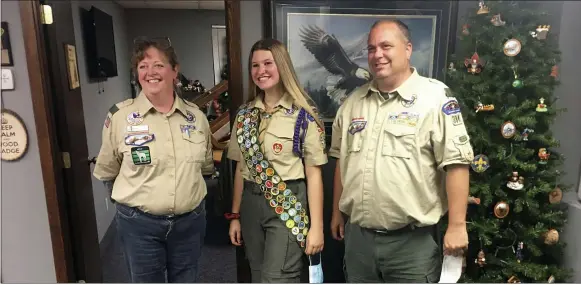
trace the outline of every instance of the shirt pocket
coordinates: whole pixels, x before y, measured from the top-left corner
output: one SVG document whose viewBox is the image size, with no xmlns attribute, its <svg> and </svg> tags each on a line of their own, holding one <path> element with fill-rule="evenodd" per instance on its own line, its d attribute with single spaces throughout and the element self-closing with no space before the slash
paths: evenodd
<svg viewBox="0 0 581 285">
<path fill-rule="evenodd" d="M 141 146 L 132 145 L 128 145 L 123 142 L 120 148 L 120 151 L 122 155 L 122 169 L 125 165 L 132 171 L 137 174 L 141 173 L 147 169 L 154 167 L 159 163 L 159 158 L 160 154 L 155 146 L 155 140 L 145 144 Z"/>
<path fill-rule="evenodd" d="M 382 150 L 382 155 L 409 159 L 411 158 L 413 149 L 415 144 L 416 136 L 416 129 L 412 127 L 396 126 L 390 125 L 384 128 L 384 136 Z"/>
<path fill-rule="evenodd" d="M 199 162 L 200 163 L 204 161 L 207 149 L 207 145 L 206 136 L 203 132 L 199 131 L 192 131 L 190 132 L 182 132 L 182 136 L 184 147 L 184 151 L 186 162 L 193 163 Z"/>
<path fill-rule="evenodd" d="M 287 161 L 294 156 L 293 151 L 293 130 L 288 127 L 270 126 L 266 131 L 264 142 L 264 149 L 269 158 L 279 161 Z"/>
<path fill-rule="evenodd" d="M 358 132 L 354 134 L 347 133 L 347 149 L 349 154 L 353 153 L 354 154 L 360 152 L 362 143 L 362 132 Z"/>
</svg>

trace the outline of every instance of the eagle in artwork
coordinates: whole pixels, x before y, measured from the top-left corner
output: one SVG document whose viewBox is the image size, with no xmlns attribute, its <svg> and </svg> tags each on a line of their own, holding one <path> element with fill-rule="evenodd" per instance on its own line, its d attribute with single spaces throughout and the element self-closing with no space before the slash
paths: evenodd
<svg viewBox="0 0 581 285">
<path fill-rule="evenodd" d="M 309 26 L 300 28 L 300 33 L 301 41 L 305 47 L 326 70 L 333 75 L 327 78 L 327 95 L 336 103 L 341 104 L 355 88 L 365 84 L 371 79 L 371 74 L 365 69 L 353 62 L 349 57 L 335 36 L 329 34 L 317 26 Z"/>
</svg>

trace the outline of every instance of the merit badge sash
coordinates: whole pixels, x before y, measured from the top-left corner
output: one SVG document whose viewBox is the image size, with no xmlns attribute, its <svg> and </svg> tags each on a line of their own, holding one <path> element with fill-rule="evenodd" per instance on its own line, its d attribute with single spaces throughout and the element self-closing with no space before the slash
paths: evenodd
<svg viewBox="0 0 581 285">
<path fill-rule="evenodd" d="M 305 248 L 309 221 L 306 211 L 291 190 L 287 188 L 286 184 L 280 177 L 277 172 L 261 151 L 260 144 L 258 141 L 258 131 L 260 111 L 256 108 L 244 108 L 239 111 L 236 119 L 237 127 L 237 141 L 246 164 L 254 181 L 259 185 L 264 197 L 269 204 L 282 221 L 295 237 L 301 247 Z"/>
</svg>

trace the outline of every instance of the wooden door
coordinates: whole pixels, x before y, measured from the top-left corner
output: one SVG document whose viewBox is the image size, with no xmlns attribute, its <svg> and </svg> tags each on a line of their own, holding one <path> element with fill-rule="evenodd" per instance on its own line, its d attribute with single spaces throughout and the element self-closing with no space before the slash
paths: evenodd
<svg viewBox="0 0 581 285">
<path fill-rule="evenodd" d="M 69 232 L 73 258 L 73 266 L 76 280 L 69 280 L 73 282 L 80 280 L 97 283 L 102 282 L 102 270 L 93 197 L 93 193 L 82 100 L 82 92 L 78 75 L 78 62 L 74 32 L 71 2 L 59 0 L 41 0 L 41 3 L 51 7 L 53 23 L 43 25 L 44 42 L 48 66 L 49 84 L 55 127 L 56 143 L 63 157 L 61 172 L 65 197 L 65 210 L 68 216 Z"/>
</svg>

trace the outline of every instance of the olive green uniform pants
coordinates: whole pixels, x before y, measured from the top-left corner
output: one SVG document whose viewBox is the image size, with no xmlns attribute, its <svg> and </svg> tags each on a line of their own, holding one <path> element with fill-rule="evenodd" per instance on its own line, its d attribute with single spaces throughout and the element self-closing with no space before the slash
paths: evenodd
<svg viewBox="0 0 581 285">
<path fill-rule="evenodd" d="M 439 281 L 442 256 L 439 246 L 434 239 L 434 226 L 420 228 L 408 226 L 402 229 L 393 231 L 380 231 L 363 228 L 348 221 L 345 227 L 345 245 L 344 268 L 345 278 L 348 283 L 435 283 Z"/>
<path fill-rule="evenodd" d="M 245 180 L 240 212 L 241 231 L 246 254 L 249 261 L 253 283 L 299 283 L 303 262 L 304 251 L 299 245 L 296 238 L 275 212 L 274 208 L 270 206 L 260 189 L 260 185 Z M 303 179 L 295 181 L 286 181 L 287 188 L 291 190 L 308 213 L 306 185 Z"/>
</svg>

